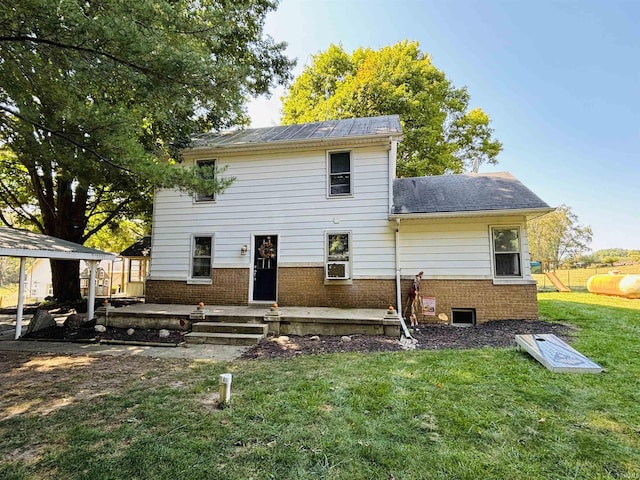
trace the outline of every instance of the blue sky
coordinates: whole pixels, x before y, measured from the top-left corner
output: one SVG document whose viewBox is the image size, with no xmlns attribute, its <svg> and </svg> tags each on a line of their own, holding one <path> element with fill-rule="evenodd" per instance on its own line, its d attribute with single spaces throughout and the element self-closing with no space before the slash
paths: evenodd
<svg viewBox="0 0 640 480">
<path fill-rule="evenodd" d="M 311 56 L 327 49 L 331 43 L 341 44 L 348 53 L 361 46 L 376 49 L 405 39 L 418 41 L 422 50 L 431 54 L 434 65 L 443 71 L 456 87 L 466 86 L 471 96 L 470 108 L 480 107 L 491 117 L 495 135 L 505 146 L 496 166 L 482 166 L 480 171 L 509 171 L 552 206 L 568 205 L 578 217 L 580 225 L 591 226 L 594 233 L 591 249 L 615 248 L 640 249 L 640 26 L 640 0 L 436 0 L 282 0 L 277 11 L 269 14 L 264 30 L 276 40 L 288 42 L 287 54 L 298 61 L 294 75 L 311 62 Z M 270 99 L 262 98 L 248 104 L 253 127 L 279 125 L 282 87 Z"/>
</svg>

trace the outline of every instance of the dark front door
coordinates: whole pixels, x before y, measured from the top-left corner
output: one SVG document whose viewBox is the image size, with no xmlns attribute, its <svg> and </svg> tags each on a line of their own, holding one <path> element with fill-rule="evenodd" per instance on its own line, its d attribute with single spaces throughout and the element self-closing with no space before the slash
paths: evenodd
<svg viewBox="0 0 640 480">
<path fill-rule="evenodd" d="M 277 283 L 277 236 L 273 235 L 267 236 L 256 236 L 254 247 L 254 263 L 253 296 L 253 301 L 276 301 Z"/>
</svg>

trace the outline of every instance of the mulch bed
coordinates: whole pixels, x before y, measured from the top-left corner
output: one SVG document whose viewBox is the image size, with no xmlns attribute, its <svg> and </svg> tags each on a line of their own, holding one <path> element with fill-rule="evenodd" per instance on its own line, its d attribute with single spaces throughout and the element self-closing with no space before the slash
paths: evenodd
<svg viewBox="0 0 640 480">
<path fill-rule="evenodd" d="M 158 329 L 134 329 L 133 334 L 129 334 L 126 328 L 107 327 L 106 332 L 100 333 L 95 331 L 93 326 L 72 331 L 62 326 L 51 326 L 23 336 L 21 340 L 58 341 L 88 343 L 115 343 L 138 344 L 157 344 L 169 346 L 174 346 L 183 342 L 185 331 L 169 330 L 169 337 L 160 337 Z"/>
<path fill-rule="evenodd" d="M 473 349 L 487 347 L 507 347 L 515 345 L 515 334 L 553 334 L 569 342 L 576 327 L 566 324 L 550 323 L 543 321 L 505 320 L 488 322 L 481 325 L 465 327 L 438 325 L 421 325 L 418 333 L 411 333 L 418 342 L 415 348 L 419 350 L 454 349 Z M 397 338 L 362 335 L 349 335 L 350 341 L 344 341 L 341 336 L 320 336 L 316 339 L 313 335 L 301 336 L 291 335 L 284 337 L 270 337 L 263 340 L 243 354 L 242 358 L 249 359 L 276 358 L 286 358 L 306 354 L 321 354 L 341 352 L 390 352 L 404 350 Z"/>
<path fill-rule="evenodd" d="M 457 349 L 474 349 L 486 347 L 507 347 L 515 345 L 515 334 L 554 334 L 569 343 L 577 327 L 566 324 L 541 321 L 511 320 L 486 322 L 481 325 L 465 327 L 442 325 L 421 325 L 418 332 L 412 334 L 417 341 L 416 350 Z M 245 359 L 287 358 L 303 355 L 312 355 L 345 352 L 389 352 L 400 351 L 404 349 L 396 337 L 365 335 L 348 335 L 349 340 L 345 341 L 342 336 L 288 335 L 290 336 L 268 337 L 249 349 L 241 357 Z M 107 331 L 103 333 L 94 332 L 93 326 L 71 331 L 62 326 L 56 326 L 33 332 L 22 337 L 23 340 L 59 341 L 93 343 L 119 343 L 128 344 L 176 346 L 183 342 L 186 331 L 170 330 L 169 337 L 160 338 L 158 329 L 135 329 L 131 336 L 125 328 L 107 327 Z"/>
</svg>

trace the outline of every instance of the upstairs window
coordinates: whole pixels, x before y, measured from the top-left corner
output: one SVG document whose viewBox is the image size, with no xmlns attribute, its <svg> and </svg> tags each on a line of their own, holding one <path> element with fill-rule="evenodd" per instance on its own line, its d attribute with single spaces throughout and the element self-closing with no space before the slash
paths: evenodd
<svg viewBox="0 0 640 480">
<path fill-rule="evenodd" d="M 198 169 L 198 173 L 202 178 L 215 179 L 215 174 L 216 160 L 199 160 L 195 162 Z M 215 195 L 215 191 L 210 193 L 196 193 L 194 196 L 194 202 L 211 202 L 216 200 Z"/>
<path fill-rule="evenodd" d="M 352 171 L 351 152 L 331 152 L 328 159 L 329 167 L 328 169 L 329 175 L 328 181 L 329 189 L 328 193 L 330 197 L 348 196 L 352 195 Z"/>
<path fill-rule="evenodd" d="M 194 236 L 192 246 L 191 273 L 191 279 L 211 279 L 213 236 Z"/>
<path fill-rule="evenodd" d="M 351 278 L 351 266 L 350 262 L 351 256 L 350 250 L 351 242 L 351 236 L 349 232 L 334 232 L 326 234 L 326 280 L 345 280 Z"/>
<path fill-rule="evenodd" d="M 496 277 L 522 277 L 521 262 L 520 229 L 517 227 L 494 227 L 492 230 L 494 261 L 494 269 Z"/>
</svg>

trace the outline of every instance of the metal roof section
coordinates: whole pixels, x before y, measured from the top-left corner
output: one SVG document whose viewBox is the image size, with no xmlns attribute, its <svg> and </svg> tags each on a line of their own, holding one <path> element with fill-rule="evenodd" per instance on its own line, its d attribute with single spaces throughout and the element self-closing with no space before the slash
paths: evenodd
<svg viewBox="0 0 640 480">
<path fill-rule="evenodd" d="M 508 213 L 521 214 L 545 213 L 554 210 L 507 171 L 497 173 L 474 173 L 394 179 L 393 188 L 393 204 L 390 218 L 414 217 L 418 218 L 456 216 L 494 215 Z"/>
<path fill-rule="evenodd" d="M 232 148 L 279 143 L 299 143 L 328 140 L 397 136 L 403 134 L 398 114 L 385 116 L 331 120 L 320 122 L 239 130 L 226 133 L 212 133 L 200 134 L 193 137 L 193 148 Z"/>
<path fill-rule="evenodd" d="M 116 256 L 114 254 L 95 249 L 90 248 L 54 237 L 23 230 L 0 227 L 0 256 L 38 258 L 48 258 L 68 260 L 96 260 L 111 259 Z"/>
</svg>

